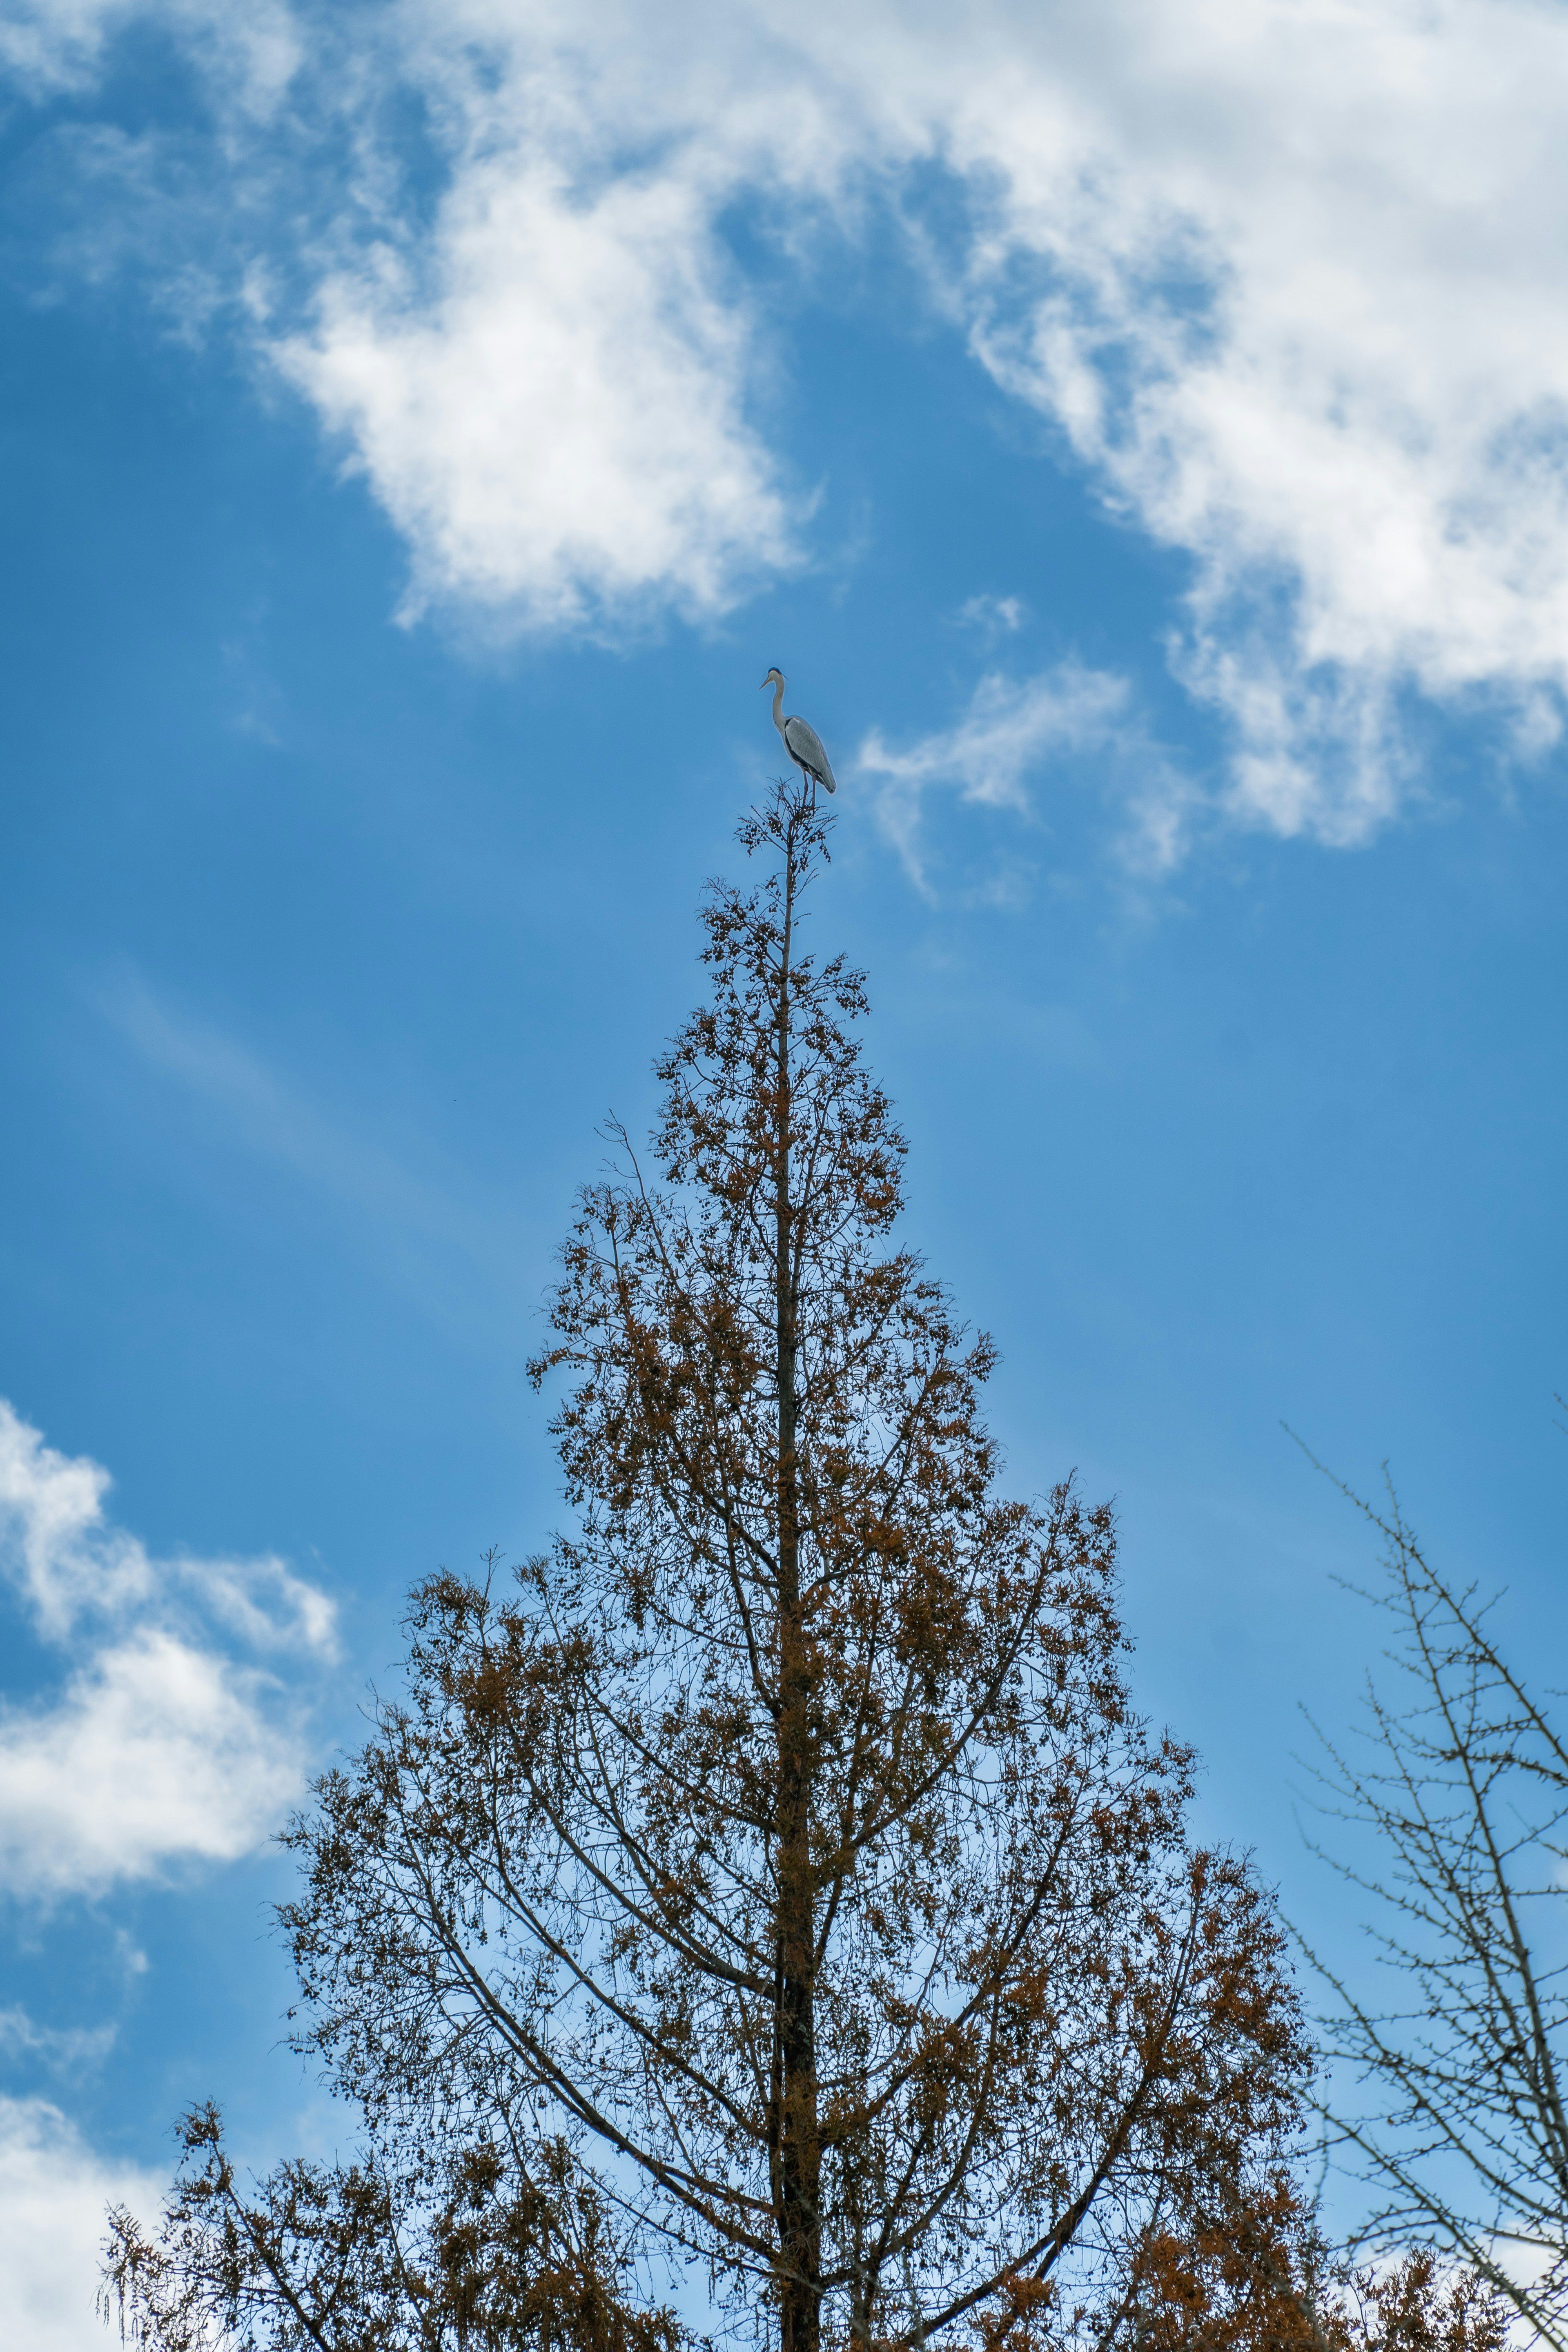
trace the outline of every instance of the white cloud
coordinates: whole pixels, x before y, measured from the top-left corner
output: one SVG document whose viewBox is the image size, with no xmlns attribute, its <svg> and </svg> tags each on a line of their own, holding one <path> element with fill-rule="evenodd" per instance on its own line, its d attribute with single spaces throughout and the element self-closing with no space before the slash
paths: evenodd
<svg viewBox="0 0 1568 2352">
<path fill-rule="evenodd" d="M 722 614 L 762 573 L 790 562 L 795 534 L 770 457 L 743 415 L 752 353 L 743 307 L 725 298 L 704 205 L 677 177 L 614 183 L 584 200 L 547 162 L 479 162 L 459 177 L 419 268 L 384 246 L 359 268 L 335 269 L 321 287 L 311 331 L 279 341 L 274 357 L 352 448 L 415 554 L 408 613 L 455 597 L 519 625 L 545 629 L 622 623 L 669 604 L 696 619 Z"/>
<path fill-rule="evenodd" d="M 147 2172 L 104 2160 L 93 2152 L 58 2108 L 41 2099 L 0 2098 L 0 2298 L 5 2313 L 5 2340 L 19 2352 L 101 2352 L 109 2339 L 94 2308 L 107 2205 L 121 2201 L 141 2210 L 157 2210 L 163 2184 Z"/>
<path fill-rule="evenodd" d="M 73 1666 L 62 1688 L 0 1707 L 0 1883 L 12 1892 L 44 1898 L 158 1874 L 178 1862 L 231 1860 L 261 1843 L 300 1784 L 303 1756 L 300 1690 L 258 1659 L 289 1655 L 314 1667 L 336 1654 L 332 1602 L 277 1559 L 153 1559 L 141 1542 L 104 1516 L 109 1474 L 89 1458 L 61 1455 L 0 1399 L 0 1566 L 45 1643 L 68 1648 Z"/>
<path fill-rule="evenodd" d="M 41 1433 L 22 1421 L 8 1403 L 0 1400 L 0 1558 L 8 1579 L 21 1590 L 45 1638 L 58 1641 L 66 1635 L 83 1604 L 109 1611 L 133 1605 L 147 1597 L 153 1574 L 143 1549 L 132 1538 L 105 1523 L 101 1503 L 110 1482 L 109 1473 L 86 1456 L 72 1460 L 45 1445 Z"/>
<path fill-rule="evenodd" d="M 334 1654 L 335 1607 L 325 1594 L 294 1575 L 275 1555 L 247 1560 L 180 1557 L 154 1564 L 139 1539 L 106 1518 L 102 1503 L 112 1482 L 109 1472 L 89 1458 L 63 1456 L 0 1398 L 0 1571 L 21 1591 L 44 1639 L 63 1642 L 84 1614 L 115 1621 L 182 1595 L 194 1598 L 255 1647 L 303 1650 L 329 1658 Z"/>
<path fill-rule="evenodd" d="M 152 1876 L 176 1861 L 230 1861 L 260 1844 L 300 1786 L 301 1756 L 295 1725 L 275 1721 L 270 1684 L 215 1654 L 165 1632 L 148 1631 L 99 1653 L 58 1696 L 35 1710 L 10 1709 L 0 1719 L 0 1881 L 17 1892 L 44 1896 L 103 1888 L 118 1880 Z"/>
<path fill-rule="evenodd" d="M 1237 820 L 1342 844 L 1367 838 L 1418 782 L 1405 713 L 1411 696 L 1492 714 L 1511 753 L 1534 758 L 1559 740 L 1568 647 L 1568 16 L 1534 0 L 1103 0 L 1093 9 L 982 0 L 959 13 L 811 0 L 675 0 L 659 11 L 595 0 L 404 0 L 385 10 L 310 19 L 317 69 L 293 75 L 352 158 L 332 221 L 279 252 L 315 289 L 303 319 L 270 329 L 277 362 L 340 436 L 413 550 L 412 603 L 456 600 L 506 627 L 612 629 L 665 606 L 707 619 L 799 553 L 806 510 L 769 449 L 767 376 L 809 387 L 817 354 L 795 354 L 721 233 L 731 211 L 799 269 L 889 205 L 908 223 L 933 296 L 998 383 L 1049 418 L 1115 510 L 1190 563 L 1191 586 L 1171 648 L 1178 677 L 1221 718 L 1233 747 L 1224 803 Z M 405 177 L 384 100 L 395 85 L 420 100 L 445 183 Z M 940 223 L 921 211 L 934 173 L 944 187 Z M 37 20 L 99 22 L 79 1 Z"/>
</svg>

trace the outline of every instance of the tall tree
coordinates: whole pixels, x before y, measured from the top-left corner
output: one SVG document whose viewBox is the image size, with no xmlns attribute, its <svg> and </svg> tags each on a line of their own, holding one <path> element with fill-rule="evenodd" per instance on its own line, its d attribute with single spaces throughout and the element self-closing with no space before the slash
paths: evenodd
<svg viewBox="0 0 1568 2352">
<path fill-rule="evenodd" d="M 1478 1589 L 1454 1583 L 1421 1547 L 1391 1493 L 1385 1512 L 1354 1500 L 1384 1540 L 1386 1580 L 1369 1595 L 1387 1623 L 1386 1674 L 1369 1680 L 1356 1743 L 1325 1747 L 1324 1809 L 1352 1828 L 1352 1844 L 1330 1859 L 1369 1902 L 1373 1973 L 1357 1978 L 1317 1961 L 1332 2000 L 1322 2028 L 1329 2055 L 1342 2062 L 1330 2119 L 1339 2149 L 1373 2191 L 1366 2234 L 1374 2242 L 1435 2243 L 1490 2284 L 1543 2343 L 1568 2347 L 1568 1997 L 1563 1870 L 1568 1858 L 1568 1738 L 1500 1645 Z"/>
<path fill-rule="evenodd" d="M 1270 1913 L 1243 1866 L 1185 1843 L 1190 1754 L 1135 1717 L 1123 1678 L 1110 1517 L 1062 1486 L 1043 1505 L 1004 1498 L 977 1397 L 994 1359 L 896 1234 L 906 1149 L 853 1034 L 867 1004 L 860 975 L 804 950 L 803 898 L 826 851 L 812 793 L 784 787 L 741 830 L 766 874 L 749 893 L 716 885 L 705 908 L 710 994 L 658 1064 L 664 1103 L 647 1165 L 616 1129 L 617 1168 L 582 1194 L 535 1378 L 565 1383 L 552 1424 L 577 1525 L 510 1582 L 440 1574 L 416 1595 L 408 1687 L 353 1766 L 327 1775 L 292 1837 L 307 1882 L 285 1916 L 307 2001 L 300 2038 L 384 2132 L 437 2112 L 460 2131 L 495 2109 L 563 2131 L 644 2256 L 662 2250 L 705 2265 L 717 2308 L 761 2315 L 784 2352 L 948 2337 L 956 2329 L 1113 2336 L 1135 2308 L 1140 2249 L 1251 2210 L 1293 2115 L 1306 2057 Z"/>
</svg>

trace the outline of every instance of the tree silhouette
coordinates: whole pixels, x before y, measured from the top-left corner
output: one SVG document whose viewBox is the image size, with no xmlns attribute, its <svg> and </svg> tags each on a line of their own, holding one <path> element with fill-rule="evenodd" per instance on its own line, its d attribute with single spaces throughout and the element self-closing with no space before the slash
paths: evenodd
<svg viewBox="0 0 1568 2352">
<path fill-rule="evenodd" d="M 375 2179 L 395 2181 L 415 2146 L 426 2180 L 489 2148 L 512 2182 L 551 2181 L 541 2247 L 581 2286 L 549 2304 L 549 2326 L 594 2348 L 580 2306 L 647 2338 L 660 2261 L 693 2265 L 720 2332 L 748 2328 L 788 2352 L 974 2340 L 992 2347 L 1314 2344 L 1309 2234 L 1284 2162 L 1309 2061 L 1270 1908 L 1242 1863 L 1187 1843 L 1190 1752 L 1141 1723 L 1127 1693 L 1110 1515 L 1062 1485 L 1043 1503 L 1006 1498 L 978 1400 L 994 1357 L 897 1234 L 906 1149 L 854 1034 L 868 1007 L 859 973 L 805 951 L 803 900 L 828 845 L 811 790 L 784 786 L 741 829 L 763 878 L 748 892 L 715 884 L 705 907 L 709 996 L 658 1064 L 664 1105 L 646 1160 L 616 1129 L 616 1165 L 581 1195 L 534 1379 L 557 1384 L 553 1428 L 575 1525 L 513 1575 L 437 1576 L 415 1594 L 405 1691 L 290 1832 L 304 1886 L 284 1916 L 303 1992 L 298 2040 L 364 2114 Z M 536 2341 L 542 2312 L 513 2298 L 489 2343 Z"/>
<path fill-rule="evenodd" d="M 352 1769 L 329 1775 L 293 1839 L 309 1877 L 287 1920 L 312 2016 L 303 2038 L 375 2117 L 542 2105 L 627 2218 L 637 2244 L 698 2257 L 721 2305 L 772 2310 L 782 2352 L 815 2352 L 824 2317 L 853 2343 L 929 2340 L 983 2313 L 1007 2323 L 1041 2307 L 1093 2329 L 1118 2304 L 1142 2234 L 1245 2204 L 1290 2116 L 1305 2056 L 1270 1916 L 1242 1866 L 1185 1846 L 1188 1751 L 1147 1736 L 1126 1695 L 1110 1517 L 1061 1486 L 1044 1506 L 1003 1498 L 976 1397 L 994 1360 L 895 1234 L 906 1149 L 852 1033 L 867 1004 L 860 975 L 803 951 L 803 898 L 827 844 L 812 794 L 783 786 L 741 834 L 769 870 L 752 892 L 715 886 L 705 908 L 710 996 L 666 1053 L 650 1171 L 617 1129 L 618 1169 L 582 1194 L 535 1378 L 566 1382 L 552 1424 L 578 1525 L 506 1586 L 440 1575 L 417 1594 L 408 1691 Z"/>
</svg>

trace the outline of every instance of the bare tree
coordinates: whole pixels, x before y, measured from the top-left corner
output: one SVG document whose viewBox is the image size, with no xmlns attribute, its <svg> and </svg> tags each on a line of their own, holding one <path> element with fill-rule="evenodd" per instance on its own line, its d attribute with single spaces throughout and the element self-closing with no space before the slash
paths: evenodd
<svg viewBox="0 0 1568 2352">
<path fill-rule="evenodd" d="M 298 2041 L 366 2117 L 366 2177 L 450 2177 L 443 2151 L 508 2145 L 508 2179 L 538 2182 L 551 2155 L 550 2244 L 586 2245 L 576 2212 L 616 2229 L 564 2269 L 594 2287 L 634 2352 L 663 2324 L 647 2286 L 660 2260 L 694 2264 L 714 2319 L 795 2352 L 979 2341 L 997 2352 L 1148 2344 L 1180 2352 L 1278 2344 L 1339 2352 L 1314 2315 L 1306 2226 L 1285 2165 L 1309 2062 L 1277 1925 L 1245 1865 L 1186 1842 L 1191 1755 L 1139 1721 L 1126 1690 L 1110 1516 L 1062 1486 L 1043 1504 L 1005 1498 L 977 1399 L 994 1359 L 897 1236 L 905 1147 L 852 1033 L 867 1004 L 859 975 L 802 951 L 803 895 L 826 848 L 812 791 L 783 786 L 742 834 L 767 870 L 751 893 L 715 886 L 705 912 L 710 995 L 659 1063 L 664 1108 L 646 1165 L 617 1130 L 617 1167 L 582 1195 L 535 1377 L 562 1383 L 553 1424 L 575 1526 L 512 1577 L 438 1575 L 415 1595 L 405 1690 L 291 1831 L 304 1887 L 284 1916 L 302 1989 Z M 123 2241 L 174 2311 L 230 2242 L 213 2175 L 202 2234 Z M 276 2346 L 292 2347 L 286 2299 L 244 2254 Z M 595 2352 L 599 2342 L 569 2294 L 551 2323 Z M 391 2277 L 388 2231 L 368 2223 L 374 2284 Z M 424 2189 L 425 2242 L 439 2240 L 445 2205 Z M 534 2326 L 517 2299 L 497 2343 Z"/>
<path fill-rule="evenodd" d="M 1357 1746 L 1346 1750 L 1323 1740 L 1323 1810 L 1352 1829 L 1354 1852 L 1327 1857 L 1376 1907 L 1368 1933 L 1384 1996 L 1313 1958 L 1335 2004 L 1322 2023 L 1328 2054 L 1361 2093 L 1329 2101 L 1331 2142 L 1374 2192 L 1366 2242 L 1434 2243 L 1474 2268 L 1549 2345 L 1568 2344 L 1568 2126 L 1563 2074 L 1568 2053 L 1563 1831 L 1568 1813 L 1568 1744 L 1499 1646 L 1476 1586 L 1454 1587 L 1420 1549 L 1391 1491 L 1384 1513 L 1352 1496 L 1384 1540 L 1386 1581 L 1366 1596 L 1388 1619 L 1387 1676 L 1368 1682 Z"/>
</svg>

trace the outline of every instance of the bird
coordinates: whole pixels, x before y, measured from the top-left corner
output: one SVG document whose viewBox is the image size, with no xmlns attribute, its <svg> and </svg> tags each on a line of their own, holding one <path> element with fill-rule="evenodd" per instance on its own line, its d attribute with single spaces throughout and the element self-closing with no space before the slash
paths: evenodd
<svg viewBox="0 0 1568 2352">
<path fill-rule="evenodd" d="M 836 793 L 836 781 L 821 740 L 810 724 L 798 715 L 782 716 L 782 707 L 785 680 L 780 669 L 772 667 L 762 682 L 763 688 L 773 685 L 773 719 L 789 755 L 805 775 L 823 783 L 829 793 Z"/>
</svg>

